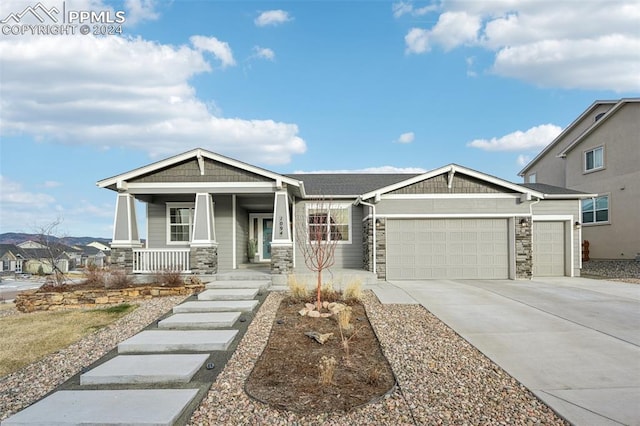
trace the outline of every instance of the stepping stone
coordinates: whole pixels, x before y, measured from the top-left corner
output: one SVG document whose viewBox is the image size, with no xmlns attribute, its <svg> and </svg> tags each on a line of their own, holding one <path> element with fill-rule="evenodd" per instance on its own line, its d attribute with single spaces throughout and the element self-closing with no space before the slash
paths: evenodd
<svg viewBox="0 0 640 426">
<path fill-rule="evenodd" d="M 2 426 L 30 425 L 152 425 L 173 425 L 197 394 L 198 389 L 149 389 L 145 390 L 100 390 L 58 391 L 3 421 Z"/>
<path fill-rule="evenodd" d="M 182 330 L 197 329 L 210 329 L 230 327 L 237 321 L 241 314 L 240 312 L 214 312 L 212 313 L 178 313 L 158 322 L 158 328 L 163 329 L 178 329 Z"/>
<path fill-rule="evenodd" d="M 206 289 L 227 289 L 250 288 L 266 289 L 270 286 L 271 282 L 270 280 L 227 280 L 223 281 L 214 281 L 206 284 Z"/>
<path fill-rule="evenodd" d="M 231 311 L 242 312 L 252 312 L 258 304 L 258 300 L 231 300 L 229 301 L 192 301 L 183 303 L 173 308 L 173 313 L 184 313 L 207 312 L 227 312 Z"/>
<path fill-rule="evenodd" d="M 177 351 L 190 351 L 199 352 L 222 351 L 227 350 L 238 332 L 237 330 L 145 330 L 122 342 L 118 346 L 118 353 L 122 354 L 131 353 L 157 353 Z"/>
<path fill-rule="evenodd" d="M 114 358 L 81 375 L 80 380 L 80 385 L 123 384 L 152 383 L 188 383 L 209 357 L 209 354 L 164 354 L 162 355 L 122 355 Z"/>
<path fill-rule="evenodd" d="M 198 300 L 249 300 L 254 299 L 259 291 L 258 289 L 209 289 L 204 291 L 198 295 Z"/>
</svg>

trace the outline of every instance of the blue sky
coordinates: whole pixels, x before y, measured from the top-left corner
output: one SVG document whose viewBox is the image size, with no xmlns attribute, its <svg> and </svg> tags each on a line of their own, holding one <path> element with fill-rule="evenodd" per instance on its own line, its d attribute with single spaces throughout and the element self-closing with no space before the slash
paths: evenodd
<svg viewBox="0 0 640 426">
<path fill-rule="evenodd" d="M 36 18 L 28 14 L 0 25 L 0 232 L 30 232 L 60 216 L 65 235 L 111 237 L 115 194 L 95 186 L 96 181 L 199 146 L 280 173 L 324 171 L 427 171 L 453 162 L 518 183 L 518 171 L 595 100 L 637 97 L 640 91 L 640 5 L 637 1 L 613 0 L 567 1 L 523 0 L 406 2 L 402 1 L 177 1 L 129 0 L 122 2 L 41 0 L 43 9 L 64 11 L 123 12 L 122 35 L 72 35 L 10 34 Z M 0 5 L 0 21 L 37 5 L 38 1 L 3 1 Z"/>
</svg>

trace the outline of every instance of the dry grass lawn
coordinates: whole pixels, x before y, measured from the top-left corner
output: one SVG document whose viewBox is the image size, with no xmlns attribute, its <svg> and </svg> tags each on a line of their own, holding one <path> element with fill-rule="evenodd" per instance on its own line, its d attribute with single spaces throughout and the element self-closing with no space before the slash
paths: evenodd
<svg viewBox="0 0 640 426">
<path fill-rule="evenodd" d="M 133 305 L 123 304 L 111 308 L 79 311 L 40 312 L 12 315 L 0 319 L 0 378 L 40 359 L 46 355 L 57 351 L 77 341 L 86 335 L 106 326 L 129 313 L 137 307 Z"/>
</svg>

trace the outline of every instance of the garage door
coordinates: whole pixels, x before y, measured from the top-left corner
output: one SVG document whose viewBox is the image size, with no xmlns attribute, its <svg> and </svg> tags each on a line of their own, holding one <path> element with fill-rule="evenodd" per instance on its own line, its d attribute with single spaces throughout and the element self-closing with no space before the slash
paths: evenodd
<svg viewBox="0 0 640 426">
<path fill-rule="evenodd" d="M 533 252 L 533 276 L 541 277 L 548 276 L 565 276 L 565 237 L 564 222 L 533 222 L 532 248 Z"/>
<path fill-rule="evenodd" d="M 387 252 L 387 279 L 447 279 L 466 278 L 507 279 L 509 274 L 508 223 L 505 219 L 388 219 L 386 228 Z"/>
</svg>

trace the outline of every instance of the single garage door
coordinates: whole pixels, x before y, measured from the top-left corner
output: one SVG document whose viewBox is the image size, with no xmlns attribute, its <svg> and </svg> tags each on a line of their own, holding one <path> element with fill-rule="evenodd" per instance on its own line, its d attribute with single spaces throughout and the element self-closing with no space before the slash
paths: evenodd
<svg viewBox="0 0 640 426">
<path fill-rule="evenodd" d="M 564 222 L 533 222 L 532 248 L 533 252 L 533 276 L 539 277 L 550 276 L 565 276 L 565 233 Z"/>
<path fill-rule="evenodd" d="M 387 279 L 507 279 L 509 274 L 508 224 L 507 219 L 388 219 L 386 227 L 387 255 Z"/>
</svg>

